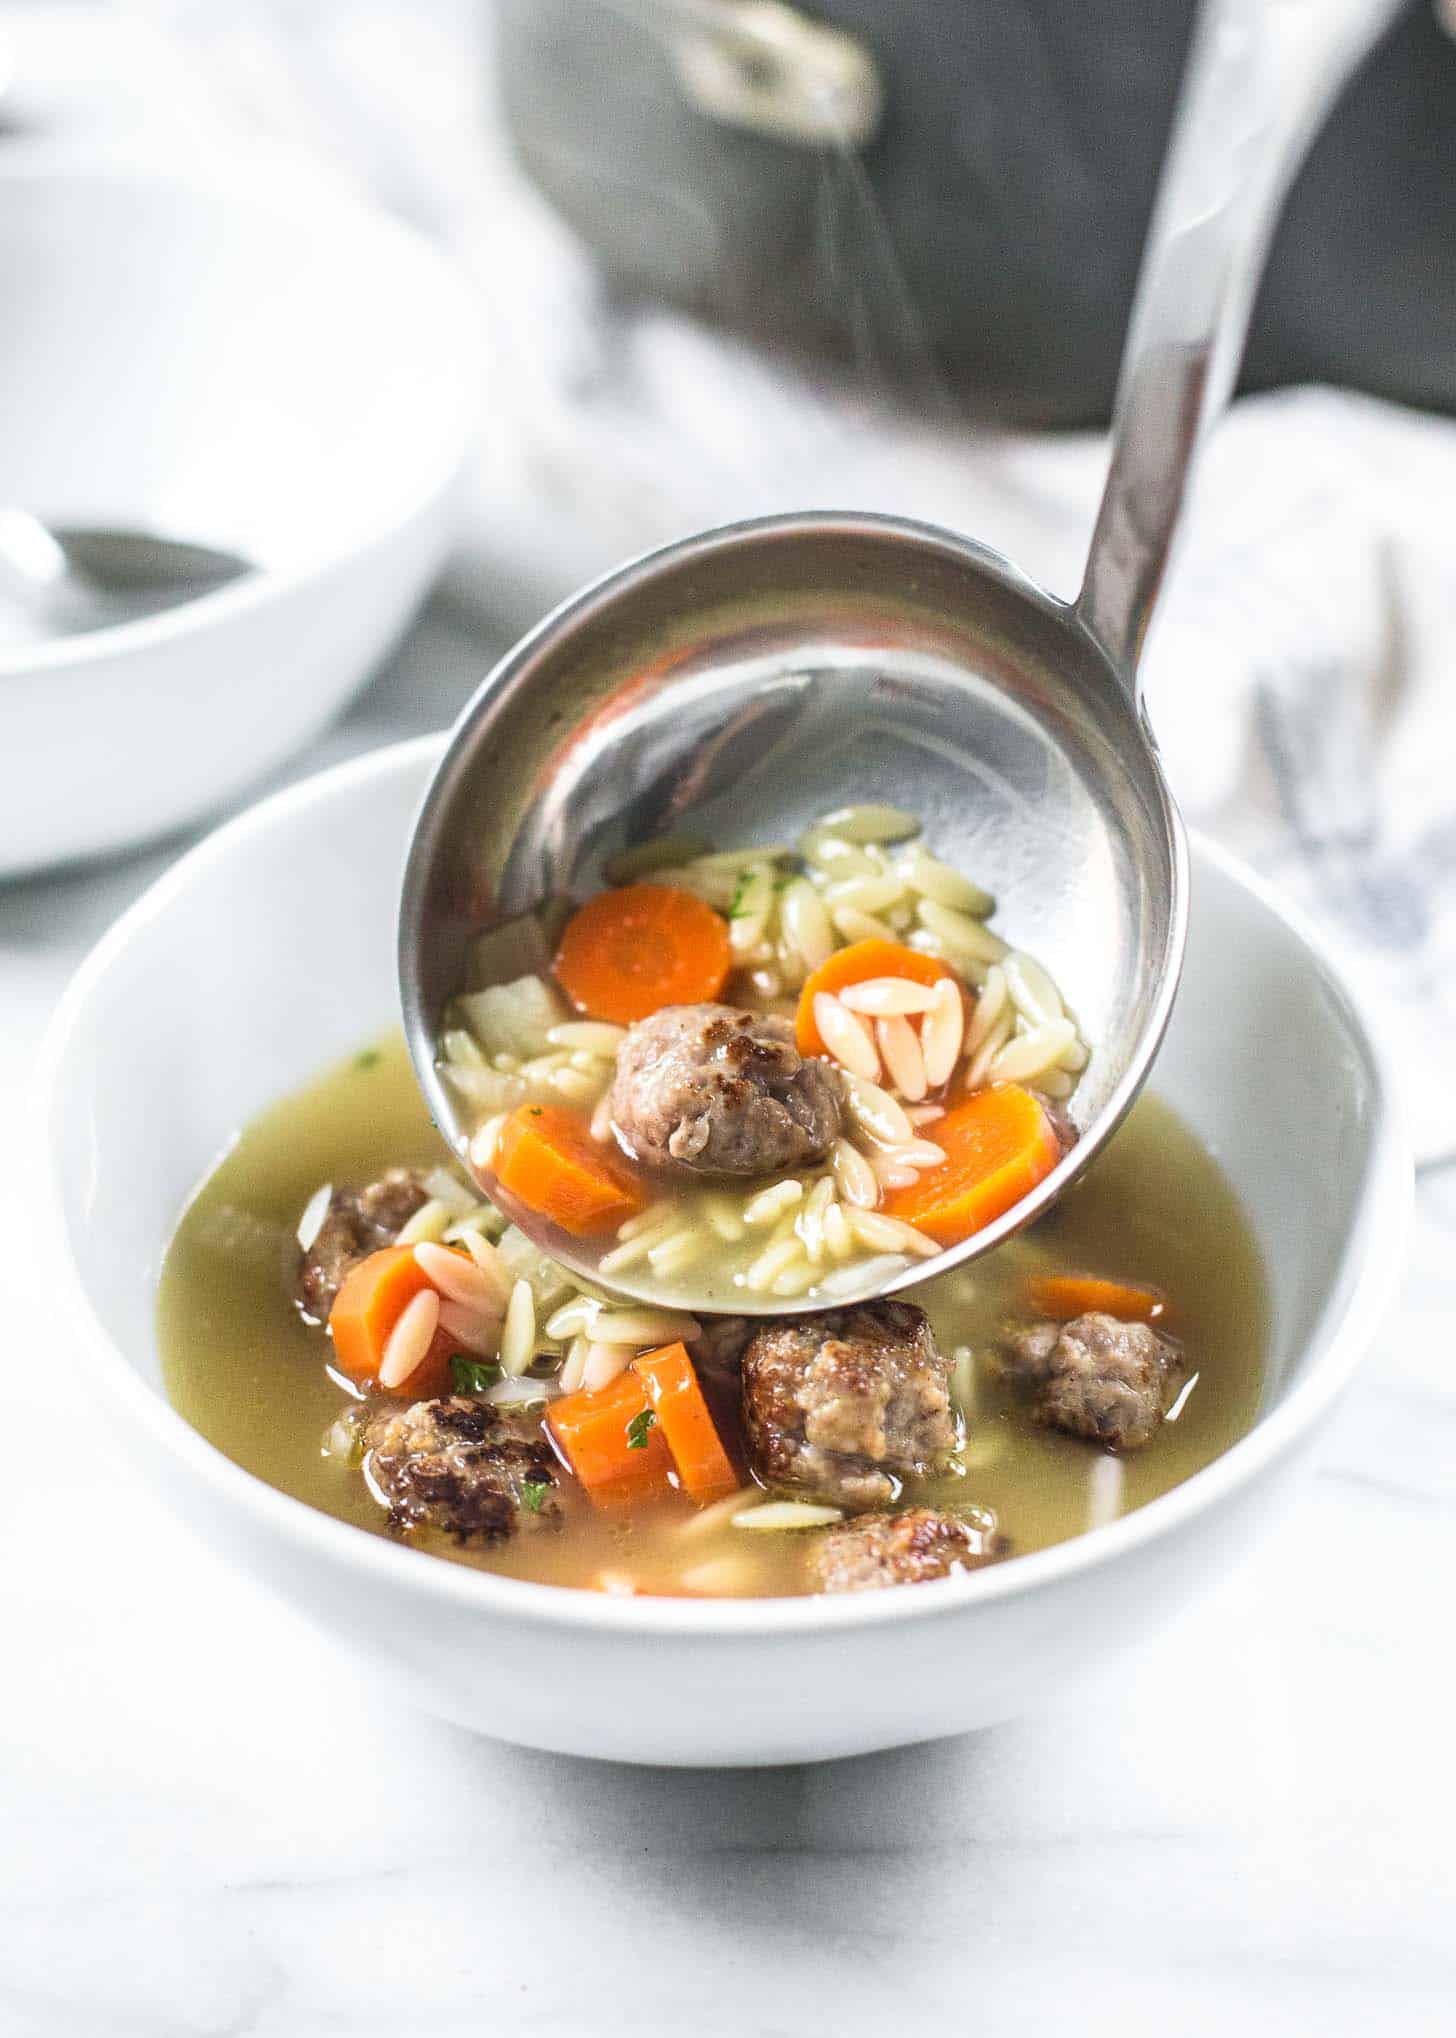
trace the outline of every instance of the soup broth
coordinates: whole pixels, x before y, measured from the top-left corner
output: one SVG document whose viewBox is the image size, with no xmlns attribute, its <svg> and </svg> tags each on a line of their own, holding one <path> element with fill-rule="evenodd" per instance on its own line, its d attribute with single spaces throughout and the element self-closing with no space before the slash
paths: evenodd
<svg viewBox="0 0 1456 2038">
<path fill-rule="evenodd" d="M 1216 1458 L 1252 1425 L 1260 1398 L 1266 1343 L 1266 1293 L 1259 1255 L 1234 1193 L 1215 1162 L 1164 1103 L 1146 1094 L 1085 1179 L 1030 1231 L 974 1264 L 914 1290 L 943 1350 L 969 1349 L 956 1374 L 966 1437 L 949 1473 L 906 1484 L 903 1504 L 992 1509 L 1008 1556 L 1045 1548 L 1147 1503 Z M 440 1150 L 399 1039 L 389 1038 L 272 1108 L 246 1129 L 197 1192 L 180 1223 L 163 1268 L 157 1316 L 166 1387 L 178 1411 L 226 1456 L 275 1487 L 367 1532 L 390 1535 L 386 1517 L 359 1468 L 324 1447 L 347 1396 L 326 1366 L 323 1336 L 300 1317 L 292 1299 L 299 1213 L 321 1182 L 367 1181 L 398 1164 L 435 1165 Z M 1027 1313 L 1027 1281 L 1053 1271 L 1103 1275 L 1152 1285 L 1168 1298 L 1163 1326 L 1184 1345 L 1192 1376 L 1151 1445 L 1121 1456 L 1033 1423 L 988 1362 L 1006 1319 Z M 809 1532 L 755 1532 L 733 1525 L 734 1504 L 700 1512 L 678 1494 L 628 1511 L 596 1507 L 571 1480 L 562 1481 L 562 1526 L 478 1548 L 431 1538 L 431 1554 L 508 1575 L 597 1590 L 776 1596 L 807 1591 Z M 720 1386 L 712 1405 L 728 1438 L 735 1420 Z"/>
</svg>

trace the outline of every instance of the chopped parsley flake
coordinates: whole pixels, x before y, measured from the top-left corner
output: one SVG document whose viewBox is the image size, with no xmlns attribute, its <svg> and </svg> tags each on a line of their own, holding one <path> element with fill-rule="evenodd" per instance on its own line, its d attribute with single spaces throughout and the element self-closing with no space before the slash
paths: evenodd
<svg viewBox="0 0 1456 2038">
<path fill-rule="evenodd" d="M 730 921 L 745 915 L 746 909 L 743 903 L 746 891 L 752 880 L 754 874 L 751 869 L 745 869 L 738 872 L 734 893 L 727 912 L 727 917 Z"/>
<path fill-rule="evenodd" d="M 628 1448 L 634 1450 L 641 1450 L 647 1448 L 650 1433 L 658 1420 L 654 1411 L 649 1408 L 640 1411 L 626 1426 L 626 1436 Z"/>
<path fill-rule="evenodd" d="M 458 1352 L 451 1355 L 450 1369 L 453 1386 L 458 1393 L 465 1394 L 483 1393 L 502 1378 L 501 1367 L 493 1361 L 480 1360 Z"/>
<path fill-rule="evenodd" d="M 367 1071 L 378 1065 L 382 1058 L 380 1051 L 375 1049 L 369 1049 L 360 1053 L 355 1057 L 354 1066 L 357 1071 Z"/>
<path fill-rule="evenodd" d="M 549 1482 L 545 1481 L 526 1480 L 522 1484 L 521 1492 L 522 1502 L 527 1511 L 535 1513 L 540 1511 L 543 1501 L 549 1489 Z"/>
</svg>

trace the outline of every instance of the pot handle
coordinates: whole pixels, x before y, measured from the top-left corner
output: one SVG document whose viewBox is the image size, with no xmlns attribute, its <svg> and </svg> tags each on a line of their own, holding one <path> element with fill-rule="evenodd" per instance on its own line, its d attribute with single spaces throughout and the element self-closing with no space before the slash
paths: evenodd
<svg viewBox="0 0 1456 2038">
<path fill-rule="evenodd" d="M 1234 384 L 1260 275 L 1283 199 L 1306 149 L 1355 64 L 1393 17 L 1401 0 L 1204 0 L 1194 32 L 1131 312 L 1114 413 L 1110 464 L 1075 611 L 1137 699 L 1139 657 L 1172 547 L 1192 466 L 1204 435 L 1224 407 Z"/>
</svg>

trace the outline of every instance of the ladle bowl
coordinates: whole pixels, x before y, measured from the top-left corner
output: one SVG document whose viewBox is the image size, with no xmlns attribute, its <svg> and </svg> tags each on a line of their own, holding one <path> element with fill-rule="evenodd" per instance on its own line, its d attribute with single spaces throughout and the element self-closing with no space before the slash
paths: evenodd
<svg viewBox="0 0 1456 2038">
<path fill-rule="evenodd" d="M 407 1038 L 436 1122 L 462 1158 L 472 1129 L 436 1064 L 441 1012 L 464 983 L 471 942 L 485 929 L 589 895 L 613 853 L 659 834 L 695 833 L 724 848 L 783 840 L 835 806 L 886 800 L 922 818 L 931 850 L 997 895 L 996 932 L 1047 965 L 1093 1051 L 1069 1107 L 1080 1137 L 1052 1174 L 1005 1216 L 935 1257 L 868 1272 L 863 1293 L 887 1293 L 985 1253 L 1044 1209 L 1094 1159 L 1145 1081 L 1177 993 L 1188 907 L 1184 833 L 1140 705 L 1137 666 L 1201 437 L 1228 397 L 1272 221 L 1306 143 L 1354 61 L 1394 11 L 1393 0 L 1209 0 L 1199 23 L 1129 331 L 1107 483 L 1079 597 L 1061 602 L 981 544 L 905 520 L 824 512 L 773 517 L 692 537 L 620 569 L 564 604 L 501 661 L 466 708 L 421 808 L 401 898 L 400 977 Z M 489 1167 L 472 1168 L 483 1189 L 556 1260 L 594 1280 L 601 1247 L 569 1236 L 506 1193 Z M 690 1289 L 684 1277 L 665 1292 L 707 1308 L 786 1313 L 824 1306 L 815 1288 L 793 1300 Z M 606 1285 L 638 1298 L 663 1296 L 664 1287 L 618 1271 Z"/>
<path fill-rule="evenodd" d="M 997 895 L 996 931 L 1047 961 L 1094 1051 L 1069 1108 L 1083 1137 L 1034 1194 L 970 1242 L 979 1253 L 1033 1217 L 1079 1171 L 1134 1098 L 1170 1011 L 1187 919 L 1186 853 L 1181 826 L 1132 699 L 1074 609 L 1044 594 L 993 553 L 943 532 L 890 518 L 807 513 L 751 522 L 695 537 L 616 572 L 554 614 L 506 660 L 451 743 L 420 821 L 406 878 L 405 924 L 420 931 L 405 953 L 406 1019 L 431 1110 L 462 1156 L 468 1127 L 433 1051 L 438 1013 L 464 980 L 480 929 L 599 890 L 612 856 L 655 835 L 694 834 L 722 847 L 793 838 L 824 812 L 863 800 L 885 800 L 921 817 L 932 850 Z M 597 1245 L 542 1227 L 487 1170 L 476 1171 L 487 1192 L 562 1263 L 596 1279 Z M 662 1286 L 617 1273 L 609 1285 L 638 1297 L 659 1295 Z M 702 1294 L 703 1306 L 748 1306 L 743 1298 Z M 918 1263 L 885 1287 L 923 1277 Z"/>
</svg>

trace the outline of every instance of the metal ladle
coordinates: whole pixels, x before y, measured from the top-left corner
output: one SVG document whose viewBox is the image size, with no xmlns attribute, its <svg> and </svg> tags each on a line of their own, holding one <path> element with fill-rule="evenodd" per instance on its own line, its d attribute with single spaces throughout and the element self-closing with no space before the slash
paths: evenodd
<svg viewBox="0 0 1456 2038">
<path fill-rule="evenodd" d="M 1094 1050 L 1071 1103 L 1081 1137 L 1059 1167 L 1016 1208 L 963 1243 L 871 1285 L 886 1293 L 979 1257 L 1044 1210 L 1092 1161 L 1140 1091 L 1170 1015 L 1183 954 L 1189 894 L 1185 836 L 1143 714 L 1136 670 L 1198 446 L 1230 393 L 1271 228 L 1302 152 L 1356 60 L 1394 13 L 1396 0 L 1208 0 L 1198 24 L 1129 328 L 1106 486 L 1079 595 L 1069 604 L 1041 590 L 1005 559 L 974 541 L 898 518 L 832 513 L 781 515 L 695 536 L 623 567 L 563 604 L 500 662 L 464 710 L 419 813 L 402 891 L 399 956 L 403 1013 L 413 1061 L 438 1126 L 463 1157 L 470 1128 L 436 1064 L 439 1019 L 481 930 L 595 891 L 612 854 L 658 834 L 691 832 L 724 847 L 790 838 L 823 812 L 858 801 L 887 801 L 921 816 L 933 851 L 996 893 L 996 930 L 1047 963 Z M 638 1279 L 639 1269 L 606 1285 L 636 1297 L 785 1314 L 824 1305 L 814 1293 L 788 1301 Z M 483 1168 L 479 1185 L 555 1259 L 593 1279 L 601 1246 L 569 1237 L 520 1204 Z"/>
</svg>

